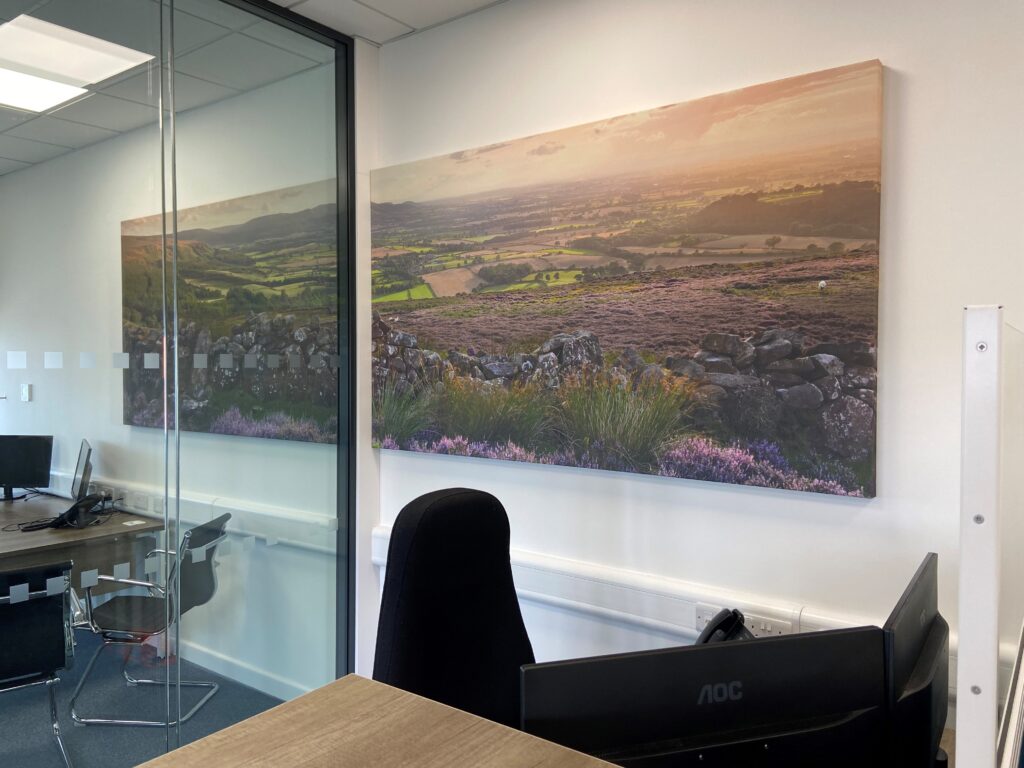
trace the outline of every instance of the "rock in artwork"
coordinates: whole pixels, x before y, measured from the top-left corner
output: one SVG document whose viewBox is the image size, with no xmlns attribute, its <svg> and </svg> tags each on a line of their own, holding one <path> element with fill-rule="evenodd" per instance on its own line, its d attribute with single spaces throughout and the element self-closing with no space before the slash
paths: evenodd
<svg viewBox="0 0 1024 768">
<path fill-rule="evenodd" d="M 541 463 L 850 496 L 875 495 L 876 361 L 881 161 L 882 65 L 870 61 L 376 171 L 371 175 L 374 429 L 376 443 L 386 449 Z"/>
<path fill-rule="evenodd" d="M 182 430 L 325 443 L 337 440 L 338 356 L 337 211 L 334 179 L 178 211 L 177 265 L 179 409 Z M 160 366 L 163 337 L 163 224 L 160 215 L 122 222 L 123 344 L 131 362 L 124 374 L 124 423 L 136 426 L 161 427 L 164 422 L 163 379 Z"/>
</svg>

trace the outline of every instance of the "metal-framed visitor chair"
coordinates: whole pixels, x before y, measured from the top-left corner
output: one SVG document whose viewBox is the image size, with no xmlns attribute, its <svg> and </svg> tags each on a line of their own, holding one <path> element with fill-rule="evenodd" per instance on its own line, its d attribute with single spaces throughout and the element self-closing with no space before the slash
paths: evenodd
<svg viewBox="0 0 1024 768">
<path fill-rule="evenodd" d="M 70 576 L 72 562 L 61 562 L 43 566 L 0 572 L 0 690 L 0 694 L 44 684 L 48 690 L 53 734 L 65 765 L 71 768 L 71 763 L 61 735 L 56 704 L 55 689 L 60 681 L 57 672 L 72 667 L 74 647 L 71 623 Z"/>
<path fill-rule="evenodd" d="M 180 615 L 211 600 L 216 592 L 217 580 L 214 556 L 216 547 L 226 538 L 225 528 L 231 515 L 225 514 L 209 522 L 188 530 L 184 535 L 178 552 L 157 549 L 147 555 L 161 554 L 175 559 L 170 569 L 167 590 L 152 582 L 99 575 L 99 581 L 149 589 L 149 595 L 119 595 L 93 608 L 92 587 L 86 590 L 86 611 L 89 628 L 103 638 L 74 691 L 70 703 L 71 715 L 75 723 L 85 725 L 110 725 L 144 727 L 176 726 L 178 721 L 143 720 L 109 717 L 82 717 L 74 707 L 101 653 L 110 646 L 128 646 L 121 672 L 129 687 L 144 685 L 165 686 L 167 680 L 135 679 L 127 672 L 132 651 L 151 637 L 168 630 L 175 618 L 175 593 L 180 585 Z M 219 690 L 219 684 L 212 682 L 181 680 L 181 687 L 208 689 L 207 693 L 179 720 L 183 723 L 191 719 Z"/>
</svg>

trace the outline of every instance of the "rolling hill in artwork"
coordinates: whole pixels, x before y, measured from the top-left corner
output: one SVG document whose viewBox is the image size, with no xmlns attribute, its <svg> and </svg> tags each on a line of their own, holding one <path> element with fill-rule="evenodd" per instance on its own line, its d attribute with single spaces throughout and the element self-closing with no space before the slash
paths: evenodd
<svg viewBox="0 0 1024 768">
<path fill-rule="evenodd" d="M 333 200 L 292 211 L 272 212 L 287 200 L 330 199 L 332 186 L 322 183 L 216 204 L 204 218 L 204 208 L 181 211 L 180 220 L 200 224 L 206 219 L 216 226 L 194 226 L 179 231 L 177 246 L 177 292 L 181 419 L 184 429 L 332 443 L 336 435 L 337 369 L 329 363 L 337 356 L 337 208 Z M 160 349 L 164 311 L 165 260 L 161 258 L 162 233 L 153 232 L 160 220 L 149 219 L 123 223 L 122 256 L 124 343 L 133 360 Z M 163 421 L 159 373 L 133 366 L 125 375 L 125 421 L 139 426 L 161 426 Z M 206 367 L 195 364 L 197 354 Z"/>
</svg>

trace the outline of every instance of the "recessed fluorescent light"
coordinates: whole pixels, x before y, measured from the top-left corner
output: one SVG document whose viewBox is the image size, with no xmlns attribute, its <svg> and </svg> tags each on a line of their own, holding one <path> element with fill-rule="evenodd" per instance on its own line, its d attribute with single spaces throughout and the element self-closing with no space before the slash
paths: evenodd
<svg viewBox="0 0 1024 768">
<path fill-rule="evenodd" d="M 153 56 L 26 15 L 22 15 L 0 26 L 0 64 L 10 68 L 77 86 L 81 86 L 99 82 L 151 60 Z"/>
<path fill-rule="evenodd" d="M 33 112 L 41 112 L 68 101 L 73 98 L 89 93 L 85 89 L 6 69 L 0 67 L 0 105 Z"/>
</svg>

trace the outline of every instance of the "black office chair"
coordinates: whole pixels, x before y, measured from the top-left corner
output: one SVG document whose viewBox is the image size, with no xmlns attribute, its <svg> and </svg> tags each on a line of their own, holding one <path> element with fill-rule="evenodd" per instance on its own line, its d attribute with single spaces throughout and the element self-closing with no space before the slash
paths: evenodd
<svg viewBox="0 0 1024 768">
<path fill-rule="evenodd" d="M 117 596 L 94 608 L 91 588 L 87 588 L 86 609 L 88 623 L 93 632 L 102 636 L 103 641 L 91 659 L 71 698 L 70 707 L 73 720 L 81 725 L 114 725 L 144 727 L 176 726 L 177 722 L 90 717 L 83 717 L 76 712 L 75 704 L 99 656 L 109 646 L 129 646 L 121 672 L 129 686 L 146 685 L 166 686 L 165 680 L 135 679 L 129 675 L 127 668 L 133 650 L 152 636 L 168 630 L 175 620 L 174 590 L 180 581 L 180 615 L 211 600 L 216 591 L 217 581 L 214 557 L 216 546 L 226 538 L 225 528 L 231 515 L 225 514 L 209 522 L 191 529 L 184 534 L 180 549 L 180 569 L 171 564 L 167 590 L 151 582 L 100 575 L 99 581 L 149 588 L 150 595 Z M 181 687 L 209 689 L 207 694 L 181 719 L 182 724 L 190 719 L 219 691 L 219 685 L 212 682 L 182 680 Z M 166 550 L 155 550 L 146 557 L 159 553 L 177 559 L 177 553 Z"/>
<path fill-rule="evenodd" d="M 398 515 L 391 533 L 376 645 L 374 679 L 512 727 L 519 727 L 519 667 L 535 660 L 513 584 L 509 553 L 510 530 L 506 512 L 494 495 L 470 489 L 449 489 L 426 494 L 409 503 Z"/>
<path fill-rule="evenodd" d="M 0 693 L 46 684 L 49 694 L 52 729 L 65 766 L 72 768 L 61 734 L 56 706 L 55 687 L 61 682 L 56 673 L 72 666 L 73 658 L 70 599 L 70 575 L 72 563 L 65 562 L 29 569 L 0 572 L 0 688 Z"/>
</svg>

